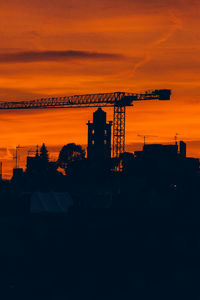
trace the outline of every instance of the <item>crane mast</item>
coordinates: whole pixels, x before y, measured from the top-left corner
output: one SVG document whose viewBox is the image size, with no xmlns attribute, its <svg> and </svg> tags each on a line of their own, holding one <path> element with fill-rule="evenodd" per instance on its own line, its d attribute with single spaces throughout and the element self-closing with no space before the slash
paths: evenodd
<svg viewBox="0 0 200 300">
<path fill-rule="evenodd" d="M 55 97 L 43 98 L 34 100 L 6 102 L 0 102 L 0 110 L 27 109 L 35 109 L 70 108 L 99 107 L 114 107 L 113 122 L 113 157 L 119 157 L 119 155 L 125 151 L 125 115 L 127 106 L 133 106 L 133 102 L 137 101 L 152 100 L 170 100 L 171 90 L 167 89 L 163 89 L 159 90 L 153 90 L 147 91 L 143 93 L 129 93 L 123 92 L 105 93 L 93 94 L 81 95 L 77 95 L 62 97 Z"/>
</svg>

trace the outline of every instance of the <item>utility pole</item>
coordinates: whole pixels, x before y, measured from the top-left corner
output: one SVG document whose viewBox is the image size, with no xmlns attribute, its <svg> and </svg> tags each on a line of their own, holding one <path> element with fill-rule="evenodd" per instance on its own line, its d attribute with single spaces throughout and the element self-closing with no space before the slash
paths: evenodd
<svg viewBox="0 0 200 300">
<path fill-rule="evenodd" d="M 19 155 L 19 153 L 18 153 L 20 149 L 25 148 L 19 145 L 17 146 L 16 147 L 16 155 L 14 156 L 15 162 L 15 168 L 18 169 Z"/>
<path fill-rule="evenodd" d="M 0 180 L 2 180 L 2 162 L 0 162 Z"/>
</svg>

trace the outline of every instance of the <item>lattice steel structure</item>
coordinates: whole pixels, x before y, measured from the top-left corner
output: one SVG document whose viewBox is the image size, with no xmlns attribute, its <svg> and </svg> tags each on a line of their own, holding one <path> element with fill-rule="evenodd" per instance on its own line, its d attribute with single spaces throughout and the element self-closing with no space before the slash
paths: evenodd
<svg viewBox="0 0 200 300">
<path fill-rule="evenodd" d="M 126 106 L 114 106 L 113 126 L 113 156 L 115 157 L 119 157 L 120 154 L 124 152 L 125 152 L 125 112 Z"/>
<path fill-rule="evenodd" d="M 143 93 L 128 93 L 124 92 L 104 93 L 98 94 L 76 95 L 64 97 L 60 97 L 44 98 L 33 100 L 28 101 L 0 102 L 0 110 L 25 109 L 35 109 L 70 108 L 99 107 L 114 107 L 113 128 L 113 157 L 119 157 L 119 155 L 125 151 L 125 112 L 126 106 L 132 106 L 134 101 L 153 100 L 170 100 L 171 90 L 164 89 L 162 90 L 157 90 L 147 91 Z"/>
</svg>

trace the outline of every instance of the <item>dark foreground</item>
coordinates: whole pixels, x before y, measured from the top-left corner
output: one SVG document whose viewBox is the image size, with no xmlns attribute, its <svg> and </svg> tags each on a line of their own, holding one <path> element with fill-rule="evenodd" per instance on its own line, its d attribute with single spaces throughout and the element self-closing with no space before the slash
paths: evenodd
<svg viewBox="0 0 200 300">
<path fill-rule="evenodd" d="M 200 211 L 198 203 L 199 195 L 186 189 L 184 193 L 170 190 L 161 195 L 143 191 L 143 196 L 139 192 L 129 197 L 125 192 L 113 199 L 114 204 L 107 208 L 74 208 L 66 215 L 33 215 L 29 214 L 19 215 L 1 216 L 0 223 L 0 291 L 1 299 L 103 299 L 200 299 L 200 293 L 199 285 L 200 279 L 200 222 L 199 215 Z"/>
</svg>

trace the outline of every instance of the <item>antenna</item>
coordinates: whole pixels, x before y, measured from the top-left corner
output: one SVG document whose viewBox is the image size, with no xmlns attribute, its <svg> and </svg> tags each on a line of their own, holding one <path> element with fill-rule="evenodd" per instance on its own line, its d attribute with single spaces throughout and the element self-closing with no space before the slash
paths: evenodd
<svg viewBox="0 0 200 300">
<path fill-rule="evenodd" d="M 175 135 L 175 145 L 177 145 L 177 137 L 181 134 L 177 133 Z"/>
<path fill-rule="evenodd" d="M 139 134 L 136 136 L 141 137 L 144 139 L 144 146 L 146 142 L 146 138 L 153 137 L 157 137 L 159 136 L 151 135 L 141 135 Z"/>
</svg>

